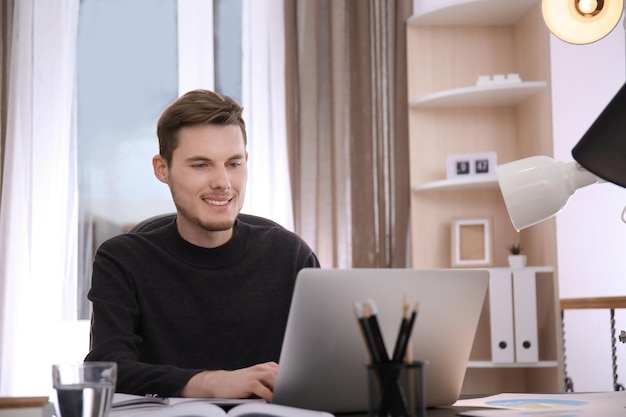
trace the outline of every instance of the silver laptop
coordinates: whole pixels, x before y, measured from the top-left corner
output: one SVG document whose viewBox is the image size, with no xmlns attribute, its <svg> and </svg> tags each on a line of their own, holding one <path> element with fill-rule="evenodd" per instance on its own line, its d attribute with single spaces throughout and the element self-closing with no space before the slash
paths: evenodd
<svg viewBox="0 0 626 417">
<path fill-rule="evenodd" d="M 369 359 L 354 312 L 354 301 L 364 302 L 371 298 L 377 303 L 379 323 L 391 357 L 403 311 L 402 306 L 405 295 L 411 304 L 419 301 L 419 310 L 411 340 L 413 359 L 429 361 L 426 367 L 426 399 L 428 407 L 450 405 L 458 399 L 488 285 L 489 275 L 487 270 L 449 269 L 426 270 L 404 269 L 304 269 L 298 274 L 279 362 L 279 369 L 272 402 L 279 404 L 326 411 L 335 413 L 367 411 L 367 382 L 366 365 Z"/>
</svg>

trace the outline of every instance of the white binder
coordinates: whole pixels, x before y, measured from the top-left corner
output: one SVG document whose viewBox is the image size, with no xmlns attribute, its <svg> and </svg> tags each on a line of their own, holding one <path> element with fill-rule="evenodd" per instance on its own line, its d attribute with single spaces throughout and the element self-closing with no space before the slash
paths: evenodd
<svg viewBox="0 0 626 417">
<path fill-rule="evenodd" d="M 511 363 L 515 361 L 514 326 L 513 313 L 513 300 L 512 279 L 511 270 L 507 268 L 499 268 L 495 269 L 490 269 L 489 295 L 491 344 L 492 361 L 498 363 Z"/>
<path fill-rule="evenodd" d="M 527 363 L 539 361 L 538 346 L 536 279 L 536 270 L 532 268 L 512 269 L 513 281 L 513 299 L 515 330 L 515 358 L 517 362 L 523 362 Z"/>
</svg>

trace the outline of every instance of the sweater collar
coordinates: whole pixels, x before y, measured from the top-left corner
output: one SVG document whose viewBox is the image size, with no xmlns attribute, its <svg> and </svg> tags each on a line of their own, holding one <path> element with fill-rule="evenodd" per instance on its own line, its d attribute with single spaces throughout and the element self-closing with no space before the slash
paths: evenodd
<svg viewBox="0 0 626 417">
<path fill-rule="evenodd" d="M 215 248 L 206 248 L 197 246 L 185 240 L 180 234 L 175 221 L 164 227 L 163 238 L 163 242 L 168 252 L 181 261 L 189 265 L 197 267 L 210 269 L 223 267 L 234 263 L 241 259 L 245 254 L 248 246 L 250 236 L 251 226 L 241 222 L 236 221 L 232 238 L 223 245 Z"/>
</svg>

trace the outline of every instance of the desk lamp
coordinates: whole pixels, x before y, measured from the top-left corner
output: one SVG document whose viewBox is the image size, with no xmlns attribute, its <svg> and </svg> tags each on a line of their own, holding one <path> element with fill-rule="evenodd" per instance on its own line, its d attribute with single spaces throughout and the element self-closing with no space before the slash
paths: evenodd
<svg viewBox="0 0 626 417">
<path fill-rule="evenodd" d="M 626 188 L 626 84 L 624 84 L 572 150 L 572 155 L 575 161 L 567 163 L 556 161 L 546 156 L 535 156 L 503 164 L 496 167 L 497 177 L 507 210 L 515 229 L 519 231 L 554 216 L 564 208 L 567 202 L 577 189 L 592 184 L 608 181 Z"/>
<path fill-rule="evenodd" d="M 626 86 L 623 86 L 571 152 L 576 162 L 565 163 L 556 161 L 546 156 L 536 156 L 500 165 L 495 169 L 506 206 L 514 226 L 517 231 L 533 225 L 553 216 L 563 209 L 571 195 L 579 188 L 606 180 L 626 188 Z M 554 35 L 567 42 L 575 44 L 584 44 L 594 42 L 602 38 L 612 31 L 621 17 L 624 7 L 624 0 L 542 0 L 542 13 L 547 26 Z M 621 215 L 626 223 L 626 211 Z"/>
<path fill-rule="evenodd" d="M 535 156 L 495 167 L 501 191 L 513 225 L 519 231 L 554 216 L 563 209 L 577 189 L 595 183 L 609 181 L 626 188 L 626 83 L 618 92 L 571 151 L 576 162 L 565 163 L 556 161 L 546 156 Z M 611 32 L 620 20 L 626 0 L 542 0 L 542 11 L 545 23 L 553 34 L 563 41 L 574 44 L 588 44 L 601 39 Z M 622 330 L 619 335 L 619 341 L 626 344 L 626 331 Z M 622 213 L 622 220 L 626 223 L 626 207 Z M 623 25 L 626 29 L 626 18 Z"/>
</svg>

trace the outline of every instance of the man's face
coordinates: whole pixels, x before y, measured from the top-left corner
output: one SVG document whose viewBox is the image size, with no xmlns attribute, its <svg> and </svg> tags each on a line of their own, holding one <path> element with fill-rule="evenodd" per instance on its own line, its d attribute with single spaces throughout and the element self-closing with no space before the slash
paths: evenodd
<svg viewBox="0 0 626 417">
<path fill-rule="evenodd" d="M 212 247 L 225 243 L 232 235 L 232 227 L 243 204 L 247 179 L 247 154 L 241 129 L 238 125 L 219 126 L 213 125 L 182 127 L 178 134 L 178 147 L 174 150 L 170 166 L 158 155 L 154 157 L 153 162 L 155 174 L 159 180 L 168 184 L 178 213 L 177 225 L 180 233 L 188 241 L 199 246 Z"/>
</svg>

